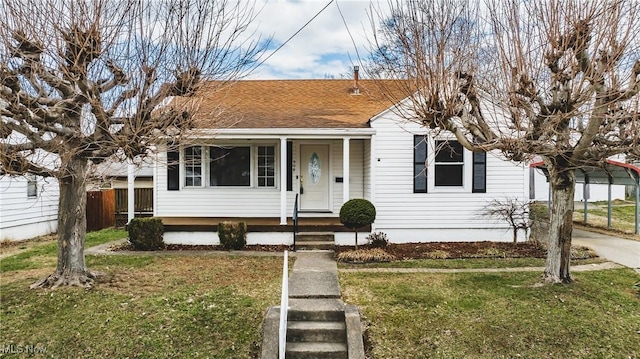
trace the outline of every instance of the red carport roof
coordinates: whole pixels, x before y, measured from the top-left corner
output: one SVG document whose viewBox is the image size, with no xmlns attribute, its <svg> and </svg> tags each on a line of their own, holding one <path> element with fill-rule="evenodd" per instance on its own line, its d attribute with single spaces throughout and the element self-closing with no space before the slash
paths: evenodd
<svg viewBox="0 0 640 359">
<path fill-rule="evenodd" d="M 607 159 L 605 164 L 598 166 L 587 166 L 579 168 L 575 171 L 577 183 L 604 184 L 633 185 L 638 185 L 640 180 L 640 167 L 630 164 Z M 548 172 L 543 162 L 540 161 L 530 164 L 530 167 L 540 169 L 548 178 Z"/>
</svg>

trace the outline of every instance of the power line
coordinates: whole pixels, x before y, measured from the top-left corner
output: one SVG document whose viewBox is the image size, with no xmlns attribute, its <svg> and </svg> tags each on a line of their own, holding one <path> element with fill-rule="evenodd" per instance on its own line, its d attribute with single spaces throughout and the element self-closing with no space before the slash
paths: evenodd
<svg viewBox="0 0 640 359">
<path fill-rule="evenodd" d="M 317 17 L 327 8 L 334 2 L 334 0 L 330 0 L 324 7 L 309 20 L 299 29 L 285 41 L 277 48 L 263 60 L 257 65 L 253 68 L 253 70 L 257 69 L 259 67 L 283 47 L 291 40 L 296 36 Z"/>
<path fill-rule="evenodd" d="M 338 1 L 336 1 L 336 6 L 341 17 L 344 25 L 351 40 L 355 50 L 358 63 L 359 65 L 361 62 L 361 60 L 357 46 L 353 37 L 350 31 L 347 23 L 338 3 Z M 353 61 L 350 56 L 347 52 L 347 56 L 348 56 L 351 63 L 353 66 Z"/>
</svg>

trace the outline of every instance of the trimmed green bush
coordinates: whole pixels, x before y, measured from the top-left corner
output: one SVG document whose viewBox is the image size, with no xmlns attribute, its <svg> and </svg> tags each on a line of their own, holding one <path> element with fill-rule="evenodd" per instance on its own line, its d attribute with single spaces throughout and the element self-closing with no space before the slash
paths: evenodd
<svg viewBox="0 0 640 359">
<path fill-rule="evenodd" d="M 358 229 L 371 224 L 375 221 L 376 215 L 376 211 L 374 205 L 369 201 L 365 199 L 351 199 L 343 204 L 340 211 L 340 222 L 350 229 L 353 229 L 355 233 L 355 247 L 358 248 L 357 239 L 357 235 Z"/>
<path fill-rule="evenodd" d="M 128 236 L 130 242 L 136 250 L 150 251 L 164 248 L 163 236 L 164 230 L 162 220 L 158 218 L 133 218 L 127 226 Z"/>
<path fill-rule="evenodd" d="M 240 250 L 244 248 L 246 244 L 246 237 L 247 227 L 245 222 L 234 222 L 226 221 L 218 224 L 218 235 L 220 240 L 220 244 L 223 249 L 228 250 Z"/>
</svg>

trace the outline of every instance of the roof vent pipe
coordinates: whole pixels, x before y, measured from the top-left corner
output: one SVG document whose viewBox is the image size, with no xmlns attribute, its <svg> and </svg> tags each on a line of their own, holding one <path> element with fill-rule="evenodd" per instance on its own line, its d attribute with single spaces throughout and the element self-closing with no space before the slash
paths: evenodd
<svg viewBox="0 0 640 359">
<path fill-rule="evenodd" d="M 360 93 L 359 88 L 359 66 L 355 65 L 357 66 L 354 66 L 354 90 L 353 94 L 357 95 Z"/>
</svg>

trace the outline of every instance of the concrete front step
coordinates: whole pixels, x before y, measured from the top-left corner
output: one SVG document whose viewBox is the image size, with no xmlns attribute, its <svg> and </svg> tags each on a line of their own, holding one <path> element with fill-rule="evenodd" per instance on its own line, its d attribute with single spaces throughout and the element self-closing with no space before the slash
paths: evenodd
<svg viewBox="0 0 640 359">
<path fill-rule="evenodd" d="M 340 343 L 316 342 L 300 342 L 298 343 L 287 343 L 286 352 L 286 358 L 291 359 L 348 359 L 347 345 Z"/>
<path fill-rule="evenodd" d="M 319 232 L 301 232 L 296 235 L 296 242 L 309 242 L 324 241 L 328 241 L 333 242 L 335 237 L 333 233 Z"/>
<path fill-rule="evenodd" d="M 331 342 L 346 343 L 346 326 L 344 322 L 309 321 L 289 321 L 287 324 L 287 342 Z"/>
<path fill-rule="evenodd" d="M 333 250 L 335 246 L 335 242 L 333 240 L 329 241 L 296 241 L 296 250 Z"/>
<path fill-rule="evenodd" d="M 337 299 L 290 299 L 289 302 L 288 317 L 288 321 L 313 321 L 336 322 L 344 322 L 345 318 L 345 307 L 341 300 Z"/>
</svg>

